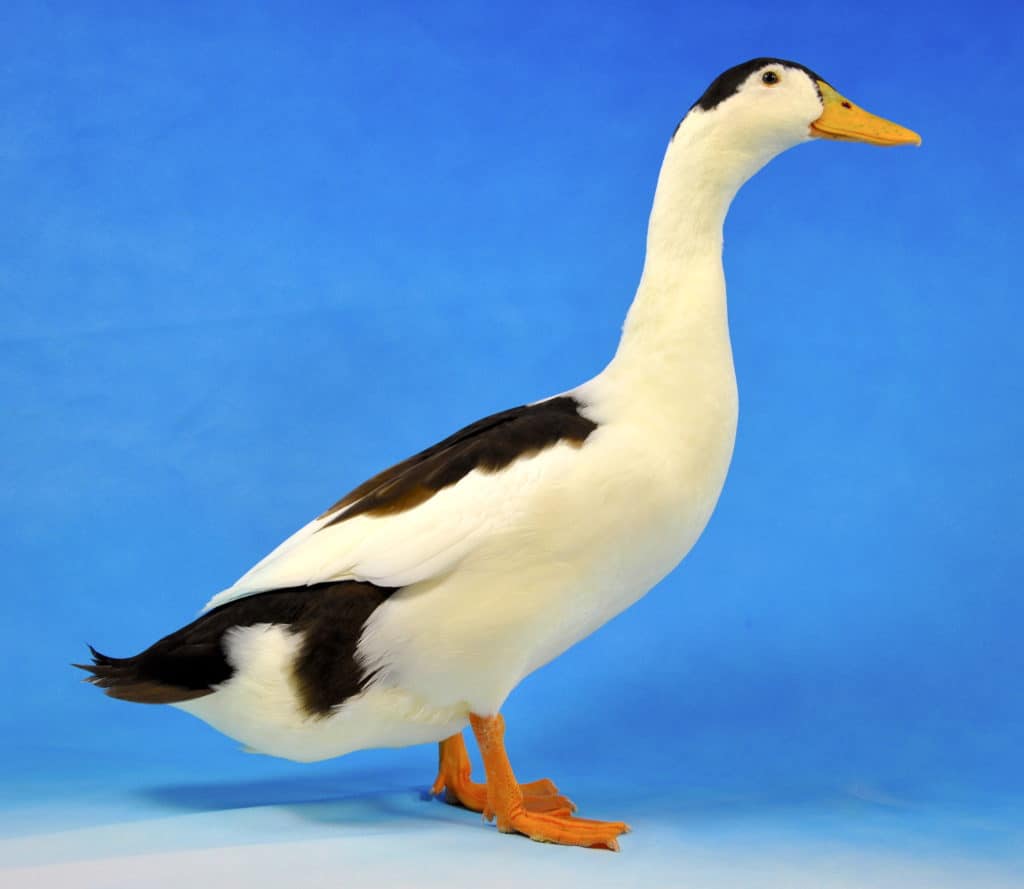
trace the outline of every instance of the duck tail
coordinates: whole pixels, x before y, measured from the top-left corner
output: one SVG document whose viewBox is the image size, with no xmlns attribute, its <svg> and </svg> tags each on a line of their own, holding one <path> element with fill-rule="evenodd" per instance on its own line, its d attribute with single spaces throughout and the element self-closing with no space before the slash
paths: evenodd
<svg viewBox="0 0 1024 889">
<path fill-rule="evenodd" d="M 140 703 L 159 704 L 172 704 L 194 699 L 212 693 L 211 688 L 190 688 L 178 686 L 161 679 L 159 665 L 154 664 L 150 650 L 130 658 L 115 658 L 102 654 L 90 645 L 92 664 L 71 664 L 91 674 L 83 680 L 104 690 L 107 695 L 116 699 Z"/>
</svg>

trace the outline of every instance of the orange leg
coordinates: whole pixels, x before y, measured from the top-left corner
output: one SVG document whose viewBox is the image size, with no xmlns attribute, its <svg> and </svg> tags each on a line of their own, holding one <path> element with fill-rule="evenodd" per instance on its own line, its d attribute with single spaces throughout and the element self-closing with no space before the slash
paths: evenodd
<svg viewBox="0 0 1024 889">
<path fill-rule="evenodd" d="M 488 821 L 494 818 L 494 810 L 488 803 L 488 786 L 471 780 L 471 764 L 461 732 L 444 740 L 439 745 L 439 768 L 437 777 L 431 789 L 431 794 L 438 795 L 444 792 L 446 801 L 483 814 Z M 575 804 L 560 794 L 551 780 L 544 779 L 518 786 L 523 795 L 524 807 L 529 811 L 568 814 L 575 810 Z"/>
<path fill-rule="evenodd" d="M 504 747 L 504 721 L 501 715 L 486 717 L 470 714 L 471 725 L 480 748 L 486 773 L 488 806 L 496 816 L 498 829 L 503 832 L 518 832 L 538 841 L 618 850 L 617 836 L 630 830 L 626 824 L 619 822 L 606 822 L 576 818 L 565 812 L 542 812 L 529 809 L 523 790 L 516 779 Z"/>
</svg>

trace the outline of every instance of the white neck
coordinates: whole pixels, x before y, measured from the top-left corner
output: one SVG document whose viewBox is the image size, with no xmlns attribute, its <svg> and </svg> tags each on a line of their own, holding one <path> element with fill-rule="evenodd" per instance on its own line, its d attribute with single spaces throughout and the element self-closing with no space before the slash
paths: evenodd
<svg viewBox="0 0 1024 889">
<path fill-rule="evenodd" d="M 683 388 L 690 389 L 725 378 L 734 389 L 722 256 L 722 228 L 728 208 L 739 187 L 769 159 L 771 154 L 724 144 L 714 131 L 708 115 L 698 113 L 687 116 L 667 150 L 660 173 L 648 229 L 646 259 L 638 291 L 626 319 L 617 353 L 599 378 L 606 396 L 621 395 L 617 402 L 637 398 L 641 392 L 662 393 L 670 400 Z"/>
</svg>

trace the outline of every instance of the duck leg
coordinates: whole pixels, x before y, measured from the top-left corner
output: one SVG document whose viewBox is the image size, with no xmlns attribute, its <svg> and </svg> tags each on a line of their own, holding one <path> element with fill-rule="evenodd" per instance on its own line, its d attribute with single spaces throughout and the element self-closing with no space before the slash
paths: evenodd
<svg viewBox="0 0 1024 889">
<path fill-rule="evenodd" d="M 576 818 L 564 811 L 532 811 L 522 788 L 516 779 L 504 747 L 504 720 L 500 714 L 485 717 L 470 714 L 471 725 L 480 748 L 486 774 L 487 807 L 496 816 L 498 829 L 506 833 L 517 832 L 537 841 L 618 850 L 617 836 L 630 830 L 626 824 L 619 822 L 606 822 Z"/>
<path fill-rule="evenodd" d="M 471 781 L 471 764 L 461 732 L 442 741 L 439 745 L 439 768 L 437 777 L 431 789 L 432 795 L 439 795 L 444 792 L 446 801 L 483 814 L 487 820 L 492 820 L 495 814 L 493 809 L 487 805 L 488 795 L 487 784 Z M 529 811 L 557 814 L 569 814 L 577 808 L 569 799 L 560 795 L 555 784 L 546 778 L 518 786 L 523 796 L 523 806 Z"/>
</svg>

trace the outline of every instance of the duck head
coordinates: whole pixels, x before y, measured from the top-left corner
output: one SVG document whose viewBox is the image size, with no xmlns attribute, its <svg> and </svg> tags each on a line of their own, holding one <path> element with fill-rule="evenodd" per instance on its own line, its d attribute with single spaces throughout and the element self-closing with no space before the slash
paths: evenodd
<svg viewBox="0 0 1024 889">
<path fill-rule="evenodd" d="M 716 78 L 679 123 L 667 152 L 655 204 L 665 204 L 665 218 L 681 220 L 698 215 L 705 216 L 708 230 L 717 228 L 738 187 L 773 158 L 793 146 L 816 139 L 855 141 L 884 146 L 919 145 L 922 139 L 915 132 L 859 108 L 813 71 L 796 62 L 772 58 L 757 58 L 728 69 Z M 696 204 L 692 213 L 685 210 L 687 202 Z"/>
<path fill-rule="evenodd" d="M 757 153 L 774 155 L 790 147 L 815 138 L 863 142 L 879 146 L 920 145 L 921 137 L 907 128 L 867 112 L 844 97 L 822 77 L 799 63 L 775 58 L 757 58 L 729 69 L 718 76 L 692 107 L 680 125 L 721 143 L 723 149 L 741 150 L 746 146 L 757 146 Z"/>
</svg>

